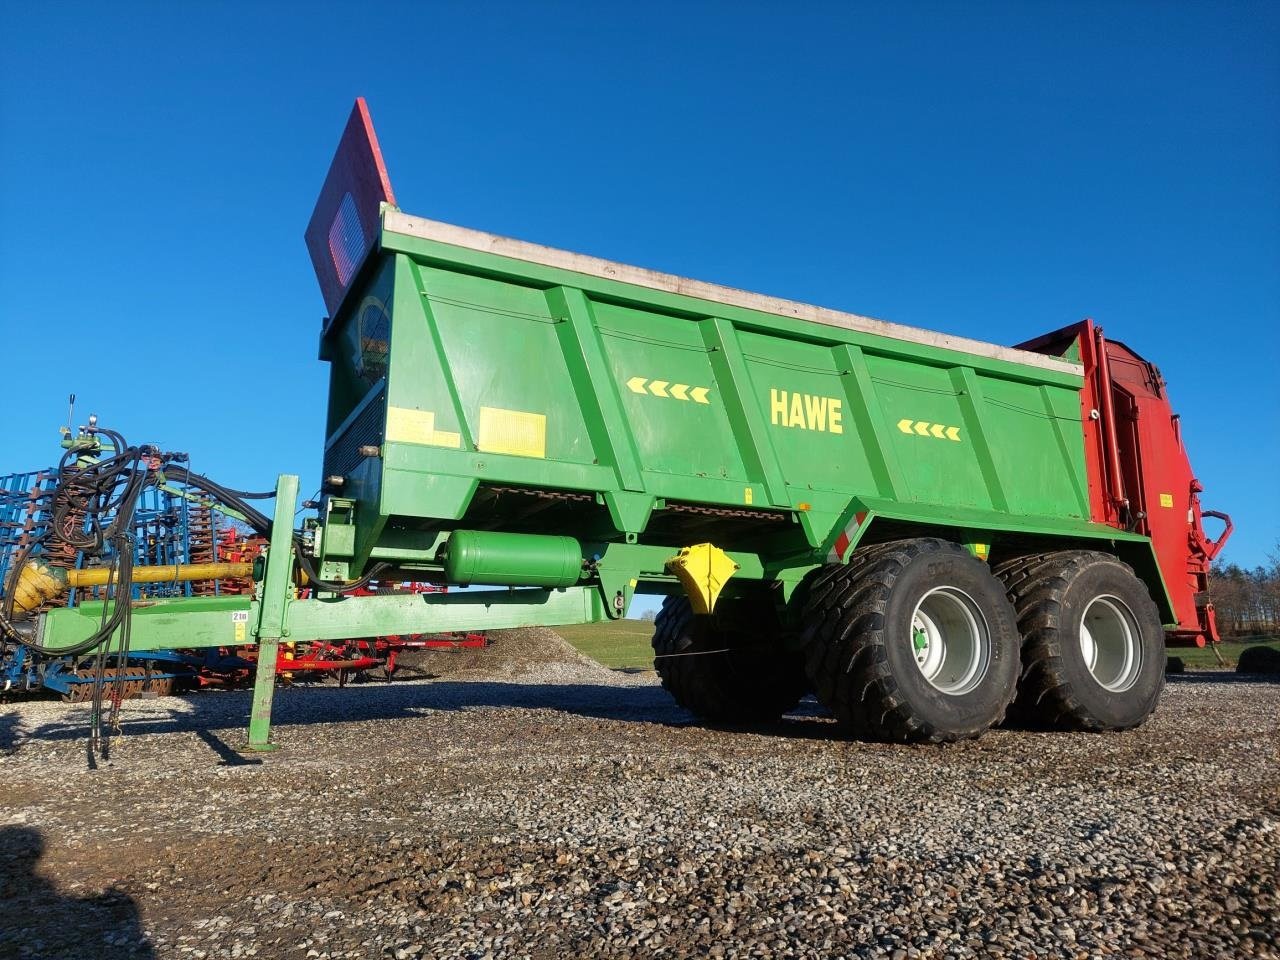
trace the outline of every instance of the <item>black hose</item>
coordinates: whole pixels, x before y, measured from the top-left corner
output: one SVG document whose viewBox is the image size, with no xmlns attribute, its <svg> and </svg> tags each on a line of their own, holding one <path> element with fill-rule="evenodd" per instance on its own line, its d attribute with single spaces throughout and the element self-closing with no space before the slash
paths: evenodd
<svg viewBox="0 0 1280 960">
<path fill-rule="evenodd" d="M 270 538 L 272 530 L 272 521 L 255 508 L 244 502 L 243 494 L 225 487 L 200 474 L 195 474 L 183 467 L 167 467 L 166 474 L 208 494 L 243 514 L 246 520 L 257 533 Z M 310 583 L 318 589 L 328 592 L 340 593 L 362 588 L 392 566 L 388 563 L 375 564 L 366 574 L 352 581 L 332 581 L 321 579 L 305 552 L 305 545 L 300 535 L 294 534 L 296 560 Z"/>
<path fill-rule="evenodd" d="M 238 492 L 222 486 L 209 478 L 192 472 L 186 468 L 170 465 L 165 468 L 165 476 L 208 494 L 214 499 L 242 513 L 252 529 L 258 534 L 269 537 L 271 533 L 272 522 L 265 514 L 245 502 L 245 498 Z"/>
<path fill-rule="evenodd" d="M 384 562 L 377 563 L 365 574 L 353 581 L 327 581 L 319 577 L 309 559 L 303 551 L 303 543 L 300 537 L 295 537 L 295 553 L 298 563 L 310 584 L 322 591 L 337 593 L 342 593 L 362 588 L 392 567 L 392 563 Z"/>
<path fill-rule="evenodd" d="M 257 500 L 274 499 L 276 496 L 276 491 L 256 492 L 248 492 L 236 490 L 232 488 L 224 488 L 230 493 L 243 500 Z"/>
<path fill-rule="evenodd" d="M 156 455 L 153 447 L 130 448 L 115 431 L 102 431 L 115 445 L 115 455 L 85 466 L 72 465 L 78 451 L 68 450 L 60 461 L 51 512 L 51 526 L 43 539 L 27 543 L 16 559 L 0 605 L 0 637 L 6 642 L 13 640 L 44 656 L 78 656 L 104 646 L 117 630 L 127 626 L 131 608 L 133 554 L 128 541 L 138 500 L 149 481 L 149 458 Z M 13 624 L 13 609 L 17 582 L 36 546 L 46 538 L 64 544 L 86 556 L 102 555 L 109 545 L 116 553 L 117 573 L 104 591 L 103 621 L 93 635 L 72 647 L 52 650 L 22 635 Z M 104 514 L 110 517 L 106 527 L 101 526 Z"/>
</svg>

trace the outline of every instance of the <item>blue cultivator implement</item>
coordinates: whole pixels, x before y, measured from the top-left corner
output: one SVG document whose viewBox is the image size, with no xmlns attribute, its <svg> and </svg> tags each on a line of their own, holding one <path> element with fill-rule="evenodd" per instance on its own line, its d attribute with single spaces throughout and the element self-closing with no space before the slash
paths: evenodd
<svg viewBox="0 0 1280 960">
<path fill-rule="evenodd" d="M 121 698 L 169 694 L 176 688 L 195 685 L 203 674 L 249 669 L 252 663 L 214 649 L 194 651 L 158 650 L 130 652 L 126 657 L 110 656 L 100 665 L 88 657 L 43 657 L 23 644 L 7 644 L 0 653 L 0 691 L 51 691 L 72 702 L 90 698 L 96 682 L 111 682 Z M 159 488 L 147 488 L 134 511 L 132 544 L 136 566 L 159 567 L 197 562 L 216 563 L 226 547 L 218 532 L 226 529 L 227 519 L 196 498 Z M 45 534 L 53 520 L 53 500 L 58 471 L 47 469 L 0 476 L 0 584 L 6 583 L 19 558 L 33 558 L 64 570 L 81 569 L 84 557 L 60 544 L 56 554 L 44 553 Z M 217 580 L 193 581 L 136 583 L 131 590 L 134 601 L 239 592 L 246 587 L 238 582 Z M 102 588 L 91 586 L 71 589 L 59 604 L 74 608 L 80 602 L 100 599 Z"/>
</svg>

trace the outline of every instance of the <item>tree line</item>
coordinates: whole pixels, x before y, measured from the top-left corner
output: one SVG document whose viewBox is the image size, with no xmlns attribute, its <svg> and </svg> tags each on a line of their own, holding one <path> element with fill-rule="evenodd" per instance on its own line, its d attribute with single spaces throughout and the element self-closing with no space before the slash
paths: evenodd
<svg viewBox="0 0 1280 960">
<path fill-rule="evenodd" d="M 1267 562 L 1252 569 L 1245 569 L 1236 564 L 1217 562 L 1212 567 L 1209 583 L 1209 594 L 1215 608 L 1219 630 L 1224 637 L 1272 636 L 1280 634 L 1280 541 Z"/>
</svg>

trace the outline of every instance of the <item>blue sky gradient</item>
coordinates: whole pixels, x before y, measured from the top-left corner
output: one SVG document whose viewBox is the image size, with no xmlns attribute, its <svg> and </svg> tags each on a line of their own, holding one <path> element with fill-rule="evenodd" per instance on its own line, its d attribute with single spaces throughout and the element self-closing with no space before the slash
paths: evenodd
<svg viewBox="0 0 1280 960">
<path fill-rule="evenodd" d="M 1163 368 L 1209 507 L 1231 512 L 1238 528 L 1226 557 L 1247 565 L 1261 562 L 1280 536 L 1280 5 L 1272 3 L 927 3 L 762 5 L 380 4 L 6 4 L 0 44 L 0 309 L 6 402 L 0 408 L 0 473 L 53 463 L 67 394 L 133 439 L 191 452 L 194 468 L 239 488 L 270 487 L 278 471 L 301 472 L 307 491 L 318 486 L 327 369 L 315 358 L 323 307 L 300 237 L 354 96 L 368 97 L 400 203 L 408 212 L 718 282 L 1010 345 L 1088 315 Z"/>
</svg>

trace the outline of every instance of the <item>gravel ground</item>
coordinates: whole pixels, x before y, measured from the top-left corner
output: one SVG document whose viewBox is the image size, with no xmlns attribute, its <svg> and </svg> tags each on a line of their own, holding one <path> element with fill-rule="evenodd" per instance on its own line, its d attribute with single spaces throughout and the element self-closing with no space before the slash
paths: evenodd
<svg viewBox="0 0 1280 960">
<path fill-rule="evenodd" d="M 1215 674 L 1172 678 L 1157 717 L 1134 733 L 1069 735 L 1004 730 L 952 747 L 899 747 L 841 741 L 829 721 L 805 706 L 775 730 L 706 729 L 674 705 L 650 676 L 612 673 L 575 658 L 552 658 L 487 677 L 472 669 L 424 682 L 280 690 L 276 702 L 276 754 L 241 757 L 248 692 L 129 702 L 110 763 L 86 770 L 87 706 L 41 701 L 0 705 L 0 957 L 328 958 L 529 957 L 1270 957 L 1280 956 L 1276 878 L 1280 852 L 1279 684 Z"/>
</svg>

